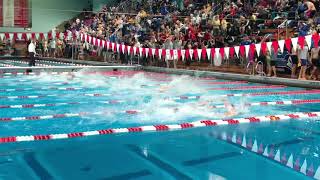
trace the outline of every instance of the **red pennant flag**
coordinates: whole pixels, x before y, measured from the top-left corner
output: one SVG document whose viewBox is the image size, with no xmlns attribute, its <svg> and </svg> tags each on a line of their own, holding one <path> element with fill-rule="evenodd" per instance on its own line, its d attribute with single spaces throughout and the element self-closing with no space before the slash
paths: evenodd
<svg viewBox="0 0 320 180">
<path fill-rule="evenodd" d="M 126 45 L 125 45 L 123 54 L 124 53 L 128 53 L 128 46 Z"/>
<path fill-rule="evenodd" d="M 149 48 L 149 57 L 153 57 L 152 50 L 152 48 Z"/>
<path fill-rule="evenodd" d="M 89 35 L 87 35 L 86 38 L 86 42 L 90 43 L 89 42 Z"/>
<path fill-rule="evenodd" d="M 278 52 L 279 45 L 277 41 L 273 41 L 272 44 L 273 49 L 276 55 Z"/>
<path fill-rule="evenodd" d="M 21 39 L 22 39 L 26 41 L 27 41 L 27 34 L 26 33 L 22 33 Z"/>
<path fill-rule="evenodd" d="M 261 50 L 264 55 L 268 54 L 267 53 L 267 46 L 266 42 L 262 42 L 264 43 L 261 43 Z"/>
<path fill-rule="evenodd" d="M 108 49 L 112 49 L 112 43 L 111 42 L 107 43 L 109 44 Z M 133 48 L 130 49 L 133 51 Z"/>
<path fill-rule="evenodd" d="M 9 39 L 10 37 L 9 33 L 5 33 L 5 39 Z"/>
<path fill-rule="evenodd" d="M 44 34 L 42 33 L 40 33 L 39 36 L 42 41 L 44 38 Z"/>
<path fill-rule="evenodd" d="M 166 53 L 166 49 L 162 49 L 162 55 L 161 53 L 162 59 L 166 60 L 165 59 Z"/>
<path fill-rule="evenodd" d="M 219 50 L 220 56 L 221 54 L 221 59 L 224 59 L 224 53 L 225 55 L 224 48 L 220 48 Z"/>
<path fill-rule="evenodd" d="M 195 50 L 194 48 L 193 53 L 194 60 L 197 60 L 198 58 L 198 52 L 196 48 Z"/>
<path fill-rule="evenodd" d="M 231 58 L 233 58 L 235 53 L 235 51 L 234 47 L 230 47 L 229 51 L 230 57 Z"/>
<path fill-rule="evenodd" d="M 91 42 L 90 42 L 93 46 L 95 44 L 94 39 L 94 37 L 91 37 Z"/>
<path fill-rule="evenodd" d="M 206 50 L 206 48 L 203 48 L 201 52 L 201 56 L 203 60 L 205 60 L 207 55 Z"/>
<path fill-rule="evenodd" d="M 255 52 L 255 44 L 250 44 L 249 51 L 250 55 L 253 56 L 254 56 Z"/>
<path fill-rule="evenodd" d="M 178 60 L 181 60 L 182 54 L 181 50 L 182 51 L 180 48 L 177 52 L 178 56 Z"/>
<path fill-rule="evenodd" d="M 68 36 L 68 32 L 64 32 L 64 40 L 66 40 Z"/>
<path fill-rule="evenodd" d="M 290 52 L 291 52 L 291 45 L 292 43 L 290 38 L 288 39 L 286 39 L 285 42 L 286 49 Z"/>
<path fill-rule="evenodd" d="M 50 31 L 48 34 L 48 39 L 52 39 L 52 33 Z"/>
<path fill-rule="evenodd" d="M 13 34 L 13 40 L 17 40 L 18 38 L 18 36 L 16 32 Z"/>
<path fill-rule="evenodd" d="M 31 33 L 31 39 L 36 39 L 35 33 Z"/>
<path fill-rule="evenodd" d="M 316 49 L 319 45 L 319 35 L 320 34 L 316 33 L 312 35 L 313 43 L 314 43 L 314 47 L 316 47 Z"/>
<path fill-rule="evenodd" d="M 299 36 L 298 39 L 298 44 L 299 44 L 301 49 L 303 49 L 304 45 L 305 37 L 303 36 Z"/>
<path fill-rule="evenodd" d="M 189 59 L 190 56 L 189 49 L 186 49 L 185 54 L 185 59 Z"/>
<path fill-rule="evenodd" d="M 130 49 L 130 55 L 134 55 L 134 48 L 132 46 Z"/>
<path fill-rule="evenodd" d="M 56 32 L 56 38 L 59 39 L 60 39 L 60 32 Z"/>
<path fill-rule="evenodd" d="M 146 54 L 146 48 L 142 48 L 142 56 L 144 56 L 145 58 Z"/>
<path fill-rule="evenodd" d="M 170 49 L 170 57 L 173 58 L 174 58 L 174 50 L 172 49 Z"/>
<path fill-rule="evenodd" d="M 102 47 L 103 47 L 103 40 L 101 38 L 99 46 Z"/>
<path fill-rule="evenodd" d="M 245 56 L 245 46 L 243 45 L 241 45 L 239 51 L 240 51 L 240 55 L 243 56 Z"/>
<path fill-rule="evenodd" d="M 211 58 L 214 62 L 215 56 L 215 48 L 211 48 Z"/>
<path fill-rule="evenodd" d="M 95 41 L 95 45 L 98 46 L 99 46 L 98 39 L 96 37 Z"/>
</svg>

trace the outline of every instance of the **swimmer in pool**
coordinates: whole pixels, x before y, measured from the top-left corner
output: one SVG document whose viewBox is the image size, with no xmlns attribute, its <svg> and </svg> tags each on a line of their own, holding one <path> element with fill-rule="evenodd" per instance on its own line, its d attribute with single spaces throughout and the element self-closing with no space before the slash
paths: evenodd
<svg viewBox="0 0 320 180">
<path fill-rule="evenodd" d="M 159 92 L 163 93 L 169 90 L 171 88 L 169 86 L 161 85 L 159 89 Z"/>
<path fill-rule="evenodd" d="M 226 113 L 225 111 L 225 116 L 230 117 L 230 116 L 234 116 L 238 114 L 235 108 L 235 106 L 228 101 L 227 100 L 223 100 L 225 107 L 227 111 Z"/>
</svg>

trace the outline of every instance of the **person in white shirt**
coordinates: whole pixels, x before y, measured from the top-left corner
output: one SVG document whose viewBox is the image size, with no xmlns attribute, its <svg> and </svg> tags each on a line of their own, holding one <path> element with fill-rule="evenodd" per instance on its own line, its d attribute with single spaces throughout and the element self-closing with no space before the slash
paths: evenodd
<svg viewBox="0 0 320 180">
<path fill-rule="evenodd" d="M 35 40 L 31 40 L 30 44 L 28 45 L 29 59 L 30 57 L 29 62 L 29 66 L 35 66 L 35 59 L 36 49 L 36 45 L 34 41 Z"/>
</svg>

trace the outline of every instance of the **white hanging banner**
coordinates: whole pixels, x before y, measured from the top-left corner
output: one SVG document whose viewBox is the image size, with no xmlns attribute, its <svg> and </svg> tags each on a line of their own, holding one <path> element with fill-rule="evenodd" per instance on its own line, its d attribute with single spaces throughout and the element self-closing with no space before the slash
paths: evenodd
<svg viewBox="0 0 320 180">
<path fill-rule="evenodd" d="M 127 51 L 128 55 L 131 55 L 131 50 L 132 46 L 127 46 L 127 49 L 128 53 Z"/>
<path fill-rule="evenodd" d="M 296 51 L 297 50 L 298 42 L 298 38 L 291 38 L 291 41 L 293 46 L 293 50 Z"/>
<path fill-rule="evenodd" d="M 102 47 L 106 47 L 105 46 L 106 41 L 104 40 L 102 40 Z"/>
<path fill-rule="evenodd" d="M 284 50 L 285 40 L 279 40 L 278 42 L 280 49 L 280 50 L 283 54 Z"/>
<path fill-rule="evenodd" d="M 5 34 L 4 33 L 0 33 L 0 37 L 2 41 L 3 40 L 5 36 Z"/>
<path fill-rule="evenodd" d="M 36 40 L 37 39 L 39 39 L 40 35 L 40 33 L 35 33 Z"/>
<path fill-rule="evenodd" d="M 123 44 L 121 46 L 122 52 L 124 55 L 125 51 L 125 45 Z"/>
<path fill-rule="evenodd" d="M 238 46 L 236 46 L 234 47 L 236 55 L 239 57 L 239 53 L 240 47 Z"/>
<path fill-rule="evenodd" d="M 100 45 L 100 41 L 102 40 L 98 39 L 97 40 L 97 46 L 100 47 L 102 47 Z"/>
<path fill-rule="evenodd" d="M 306 41 L 309 48 L 310 49 L 311 49 L 312 43 L 312 35 L 307 35 L 305 38 Z"/>
<path fill-rule="evenodd" d="M 199 62 L 201 60 L 202 50 L 203 49 L 197 49 L 198 56 Z"/>
<path fill-rule="evenodd" d="M 109 49 L 110 42 L 109 41 L 105 42 L 107 43 L 107 49 Z M 130 52 L 130 51 L 129 50 L 129 52 Z"/>
<path fill-rule="evenodd" d="M 14 27 L 15 10 L 15 1 L 13 0 L 3 0 L 2 3 L 4 4 L 1 4 L 2 8 L 2 12 L 1 17 L 2 15 L 3 24 L 1 24 L 1 27 Z"/>
<path fill-rule="evenodd" d="M 212 58 L 211 57 L 211 49 L 209 48 L 207 48 L 206 51 L 208 59 Z"/>
<path fill-rule="evenodd" d="M 270 54 L 272 51 L 271 52 L 272 46 L 272 42 L 267 42 L 266 45 L 267 43 L 267 48 Z"/>
<path fill-rule="evenodd" d="M 168 60 L 172 59 L 171 55 L 170 54 L 170 50 L 168 49 L 166 49 L 166 59 L 170 59 Z"/>
<path fill-rule="evenodd" d="M 13 39 L 14 34 L 13 33 L 9 33 L 9 36 L 10 40 L 14 40 Z"/>
<path fill-rule="evenodd" d="M 162 51 L 161 47 L 158 51 L 159 53 L 159 59 L 162 59 Z"/>
<path fill-rule="evenodd" d="M 87 43 L 91 44 L 92 38 L 90 35 L 88 38 L 89 42 Z"/>
<path fill-rule="evenodd" d="M 226 47 L 224 48 L 225 56 L 228 60 L 229 59 L 230 47 Z"/>
<path fill-rule="evenodd" d="M 145 53 L 146 57 L 147 59 L 149 55 L 149 52 L 150 48 L 145 48 L 145 52 L 146 54 Z"/>
<path fill-rule="evenodd" d="M 116 44 L 116 47 L 117 53 L 120 52 L 120 44 Z"/>
<path fill-rule="evenodd" d="M 259 58 L 261 49 L 261 44 L 259 43 L 260 44 L 255 44 L 257 55 Z"/>
<path fill-rule="evenodd" d="M 31 33 L 27 33 L 27 40 L 32 39 L 32 37 Z"/>
<path fill-rule="evenodd" d="M 96 43 L 96 38 L 94 36 L 93 38 L 93 44 L 92 45 L 96 46 L 95 41 Z M 91 42 L 92 41 L 88 42 L 91 43 Z"/>
<path fill-rule="evenodd" d="M 114 51 L 115 43 L 112 42 L 111 44 L 111 48 L 113 48 L 110 50 Z"/>
</svg>

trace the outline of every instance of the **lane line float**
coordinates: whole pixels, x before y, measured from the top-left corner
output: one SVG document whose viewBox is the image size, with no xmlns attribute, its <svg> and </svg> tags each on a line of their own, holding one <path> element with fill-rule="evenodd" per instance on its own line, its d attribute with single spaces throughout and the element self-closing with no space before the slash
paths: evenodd
<svg viewBox="0 0 320 180">
<path fill-rule="evenodd" d="M 298 113 L 286 115 L 281 115 L 261 116 L 257 117 L 241 118 L 225 120 L 205 120 L 188 123 L 177 124 L 165 125 L 154 125 L 133 127 L 121 128 L 116 128 L 97 130 L 78 132 L 66 133 L 52 134 L 32 135 L 16 136 L 0 137 L 0 143 L 26 142 L 35 141 L 45 141 L 59 139 L 84 138 L 82 137 L 97 136 L 111 134 L 141 133 L 142 132 L 159 132 L 175 130 L 181 130 L 197 128 L 204 127 L 209 127 L 229 125 L 235 125 L 252 123 L 271 122 L 278 122 L 293 119 L 297 120 L 301 119 L 310 118 L 317 118 L 320 116 L 320 112 L 310 112 L 306 113 Z"/>
</svg>

